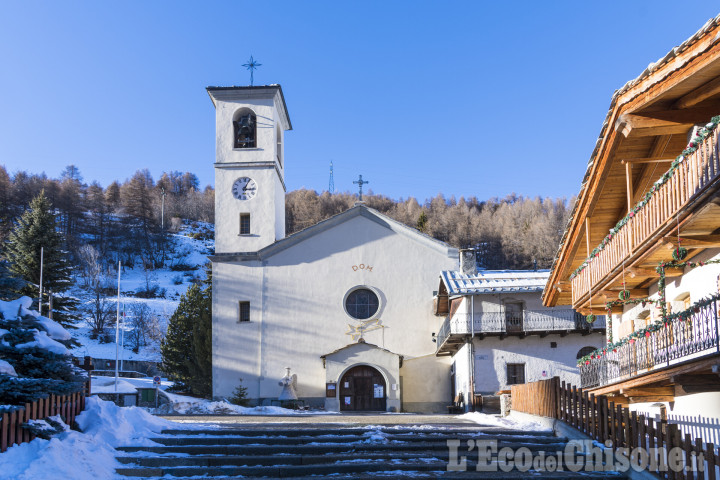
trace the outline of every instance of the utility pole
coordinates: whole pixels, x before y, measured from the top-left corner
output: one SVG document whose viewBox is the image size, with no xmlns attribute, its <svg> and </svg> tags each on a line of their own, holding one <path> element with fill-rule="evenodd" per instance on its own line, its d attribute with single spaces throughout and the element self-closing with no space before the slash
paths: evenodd
<svg viewBox="0 0 720 480">
<path fill-rule="evenodd" d="M 163 231 L 164 229 L 164 212 L 165 194 L 166 196 L 164 187 L 161 187 L 162 204 L 161 211 L 161 227 Z"/>
</svg>

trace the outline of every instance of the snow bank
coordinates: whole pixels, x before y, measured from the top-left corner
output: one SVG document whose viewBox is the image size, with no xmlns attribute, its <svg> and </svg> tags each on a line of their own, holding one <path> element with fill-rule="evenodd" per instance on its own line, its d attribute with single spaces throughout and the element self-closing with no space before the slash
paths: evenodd
<svg viewBox="0 0 720 480">
<path fill-rule="evenodd" d="M 40 331 L 34 330 L 34 341 L 16 345 L 15 348 L 20 349 L 35 347 L 41 348 L 60 355 L 69 355 L 70 353 L 68 349 L 62 344 L 50 338 L 45 331 Z"/>
<path fill-rule="evenodd" d="M 331 412 L 316 410 L 295 410 L 274 406 L 245 407 L 232 404 L 225 401 L 213 401 L 175 394 L 164 391 L 160 394 L 166 396 L 171 403 L 159 407 L 157 413 L 171 413 L 192 415 L 203 414 L 261 415 L 298 415 L 337 414 L 337 412 Z"/>
<path fill-rule="evenodd" d="M 513 417 L 512 414 L 508 417 L 501 417 L 498 415 L 492 415 L 476 412 L 472 412 L 457 416 L 459 418 L 472 421 L 483 426 L 501 427 L 510 429 L 534 431 L 550 431 L 544 425 L 524 419 Z"/>
<path fill-rule="evenodd" d="M 3 360 L 0 359 L 0 374 L 5 374 L 17 377 L 17 374 L 13 366 L 8 363 L 7 361 Z"/>
<path fill-rule="evenodd" d="M 48 334 L 50 338 L 57 340 L 68 340 L 72 337 L 70 333 L 58 323 L 49 318 L 41 316 L 38 316 L 37 319 L 40 324 L 44 327 Z"/>
<path fill-rule="evenodd" d="M 105 393 L 136 393 L 137 391 L 136 387 L 123 379 L 118 379 L 117 390 L 115 388 L 115 381 L 114 377 L 92 377 L 92 394 Z"/>
<path fill-rule="evenodd" d="M 51 478 L 81 480 L 108 480 L 116 478 L 115 469 L 121 466 L 114 457 L 118 454 L 113 447 L 121 445 L 142 445 L 153 444 L 146 438 L 164 428 L 185 428 L 174 423 L 153 417 L 142 409 L 131 407 L 121 408 L 111 403 L 92 397 L 87 399 L 87 409 L 75 419 L 84 432 L 68 431 L 48 440 L 36 439 L 31 442 L 13 446 L 0 456 L 0 479 L 33 480 Z"/>
<path fill-rule="evenodd" d="M 32 304 L 32 299 L 26 296 L 24 296 L 12 301 L 0 301 L 0 313 L 2 313 L 3 318 L 8 320 L 17 318 L 19 315 L 32 314 L 29 309 Z"/>
</svg>

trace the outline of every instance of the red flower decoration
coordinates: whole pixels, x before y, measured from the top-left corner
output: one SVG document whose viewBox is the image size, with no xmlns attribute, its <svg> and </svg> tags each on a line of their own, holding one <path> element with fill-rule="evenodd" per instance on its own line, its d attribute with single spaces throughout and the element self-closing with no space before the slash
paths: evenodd
<svg viewBox="0 0 720 480">
<path fill-rule="evenodd" d="M 588 365 L 589 365 L 590 361 L 586 361 L 585 364 Z"/>
<path fill-rule="evenodd" d="M 649 337 L 650 336 L 650 332 L 648 331 L 646 331 L 645 334 L 646 337 Z"/>
</svg>

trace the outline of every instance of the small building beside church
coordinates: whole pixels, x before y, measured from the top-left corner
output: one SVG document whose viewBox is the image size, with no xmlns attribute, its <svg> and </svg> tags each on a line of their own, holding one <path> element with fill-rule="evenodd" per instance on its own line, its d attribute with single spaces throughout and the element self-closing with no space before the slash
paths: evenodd
<svg viewBox="0 0 720 480">
<path fill-rule="evenodd" d="M 605 333 L 605 316 L 596 316 L 592 324 L 570 306 L 542 307 L 541 294 L 549 276 L 549 270 L 477 270 L 474 250 L 463 250 L 461 256 L 461 268 L 441 272 L 435 303 L 436 314 L 445 318 L 437 333 L 437 356 L 451 358 L 451 385 L 453 399 L 460 398 L 465 408 L 478 407 L 491 411 L 499 407 L 499 392 L 509 391 L 511 385 L 532 382 L 557 376 L 568 383 L 577 384 L 580 379 L 577 360 L 602 345 Z"/>
<path fill-rule="evenodd" d="M 285 237 L 285 177 L 284 134 L 292 128 L 280 85 L 240 87 L 207 87 L 216 109 L 216 249 L 212 259 L 213 289 L 213 396 L 230 397 L 237 386 L 243 384 L 253 404 L 268 404 L 279 396 L 279 381 L 288 366 L 297 377 L 297 396 L 309 405 L 335 411 L 373 410 L 378 411 L 444 412 L 451 398 L 450 359 L 437 357 L 433 334 L 437 332 L 437 318 L 433 313 L 433 294 L 440 271 L 458 268 L 458 250 L 358 203 L 353 208 L 292 235 Z"/>
</svg>

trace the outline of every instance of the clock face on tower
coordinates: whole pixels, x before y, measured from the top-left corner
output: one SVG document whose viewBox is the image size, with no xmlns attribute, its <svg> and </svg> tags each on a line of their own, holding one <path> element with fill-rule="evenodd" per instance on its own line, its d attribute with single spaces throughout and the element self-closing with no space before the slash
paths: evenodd
<svg viewBox="0 0 720 480">
<path fill-rule="evenodd" d="M 243 200 L 248 200 L 252 198 L 256 195 L 257 191 L 257 186 L 256 182 L 252 179 L 248 177 L 242 177 L 237 179 L 234 183 L 232 187 L 232 191 L 233 195 L 236 199 Z"/>
</svg>

